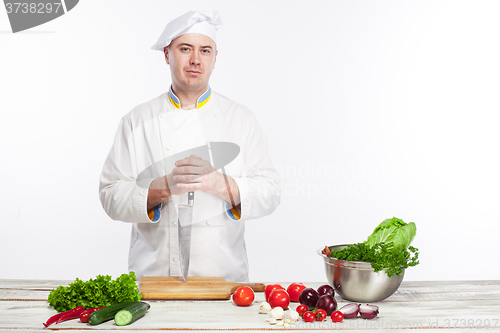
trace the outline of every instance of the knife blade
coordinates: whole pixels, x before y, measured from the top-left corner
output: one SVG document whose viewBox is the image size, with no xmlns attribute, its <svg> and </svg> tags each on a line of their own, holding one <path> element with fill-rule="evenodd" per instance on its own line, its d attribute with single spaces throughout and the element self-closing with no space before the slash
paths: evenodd
<svg viewBox="0 0 500 333">
<path fill-rule="evenodd" d="M 178 205 L 178 237 L 180 253 L 180 263 L 182 276 L 185 282 L 187 280 L 188 272 L 189 268 L 190 254 L 191 234 L 192 224 L 192 220 L 194 201 L 194 192 L 188 192 L 188 205 Z"/>
</svg>

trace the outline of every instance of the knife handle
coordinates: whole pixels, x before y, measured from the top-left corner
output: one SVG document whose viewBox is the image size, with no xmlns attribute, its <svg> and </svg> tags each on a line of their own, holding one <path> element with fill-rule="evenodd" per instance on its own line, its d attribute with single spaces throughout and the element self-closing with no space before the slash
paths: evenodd
<svg viewBox="0 0 500 333">
<path fill-rule="evenodd" d="M 194 204 L 194 192 L 188 192 L 188 204 L 189 206 L 193 206 Z"/>
</svg>

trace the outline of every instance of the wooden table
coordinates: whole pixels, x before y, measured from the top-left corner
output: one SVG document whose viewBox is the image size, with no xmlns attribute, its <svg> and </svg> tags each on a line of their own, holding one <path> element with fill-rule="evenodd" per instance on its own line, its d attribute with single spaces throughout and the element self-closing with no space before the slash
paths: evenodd
<svg viewBox="0 0 500 333">
<path fill-rule="evenodd" d="M 0 280 L 0 332 L 38 332 L 50 330 L 68 330 L 72 332 L 97 331 L 111 331 L 134 332 L 147 330 L 198 331 L 208 332 L 221 330 L 242 331 L 254 331 L 284 330 L 266 322 L 267 315 L 258 313 L 259 304 L 265 299 L 263 293 L 256 293 L 256 299 L 250 307 L 238 307 L 230 301 L 150 301 L 151 308 L 145 317 L 128 326 L 118 327 L 111 321 L 95 326 L 82 323 L 78 320 L 72 320 L 45 328 L 42 323 L 56 313 L 46 302 L 50 290 L 60 285 L 66 285 L 71 281 L 39 280 Z M 369 330 L 379 330 L 410 332 L 415 328 L 427 332 L 477 332 L 477 329 L 500 332 L 500 281 L 454 281 L 408 282 L 404 281 L 397 292 L 386 300 L 375 303 L 380 309 L 379 317 L 371 320 L 357 319 L 345 320 L 341 323 L 333 323 L 329 318 L 326 322 L 307 323 L 300 321 L 290 326 L 287 330 L 302 331 L 330 331 L 336 329 L 352 332 L 365 332 Z M 339 307 L 350 302 L 335 296 L 339 302 Z M 317 288 L 321 283 L 304 283 L 309 287 Z M 293 309 L 298 303 L 291 303 Z M 286 287 L 290 283 L 281 283 Z"/>
</svg>

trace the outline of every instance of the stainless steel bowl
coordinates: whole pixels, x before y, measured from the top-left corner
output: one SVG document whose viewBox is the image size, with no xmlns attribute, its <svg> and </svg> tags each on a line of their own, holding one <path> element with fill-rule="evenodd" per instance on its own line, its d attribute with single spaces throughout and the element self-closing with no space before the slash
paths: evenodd
<svg viewBox="0 0 500 333">
<path fill-rule="evenodd" d="M 404 277 L 404 273 L 400 276 L 395 275 L 389 278 L 384 270 L 375 273 L 370 263 L 338 260 L 334 258 L 322 254 L 323 249 L 319 249 L 318 254 L 324 259 L 326 275 L 330 285 L 337 289 L 336 291 L 342 298 L 356 302 L 364 302 L 364 303 L 380 301 L 392 295 L 399 287 Z M 337 245 L 329 247 L 332 252 L 345 248 L 347 244 L 342 245 Z"/>
</svg>

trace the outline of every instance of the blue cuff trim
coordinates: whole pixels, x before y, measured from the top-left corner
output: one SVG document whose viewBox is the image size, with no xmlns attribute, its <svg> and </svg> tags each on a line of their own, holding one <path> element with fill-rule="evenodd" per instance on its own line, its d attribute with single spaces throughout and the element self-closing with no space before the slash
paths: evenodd
<svg viewBox="0 0 500 333">
<path fill-rule="evenodd" d="M 225 210 L 227 215 L 231 220 L 238 221 L 241 217 L 238 211 L 234 208 L 230 208 L 230 204 L 226 202 L 225 203 Z"/>
<path fill-rule="evenodd" d="M 158 222 L 160 218 L 160 212 L 161 204 L 157 205 L 154 209 L 154 215 L 152 221 L 153 222 Z"/>
</svg>

